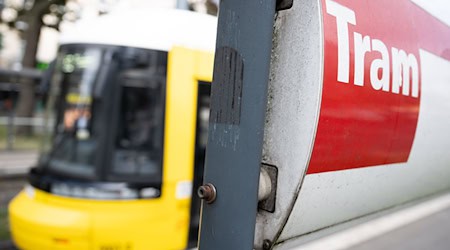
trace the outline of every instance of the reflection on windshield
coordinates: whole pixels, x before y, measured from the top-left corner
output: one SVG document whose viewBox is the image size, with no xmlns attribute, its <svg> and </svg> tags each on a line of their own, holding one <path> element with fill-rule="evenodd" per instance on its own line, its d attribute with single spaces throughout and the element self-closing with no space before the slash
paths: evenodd
<svg viewBox="0 0 450 250">
<path fill-rule="evenodd" d="M 61 52 L 58 58 L 53 85 L 55 88 L 59 89 L 59 102 L 57 108 L 61 109 L 56 129 L 54 149 L 51 155 L 50 168 L 61 170 L 69 170 L 76 173 L 83 174 L 91 174 L 94 170 L 94 150 L 96 143 L 94 139 L 95 135 L 92 130 L 92 121 L 93 115 L 92 108 L 95 102 L 92 93 L 98 73 L 102 56 L 102 50 L 98 48 L 78 48 Z"/>
<path fill-rule="evenodd" d="M 91 116 L 92 94 L 94 82 L 100 66 L 101 52 L 99 49 L 86 49 L 83 53 L 65 54 L 62 61 L 61 70 L 66 76 L 66 81 L 62 83 L 67 85 L 68 89 L 65 95 L 65 104 L 64 119 L 63 123 L 64 127 L 64 131 L 74 133 L 77 137 L 77 139 L 88 139 L 90 136 L 90 132 L 87 125 L 90 123 Z"/>
<path fill-rule="evenodd" d="M 163 117 L 164 95 L 163 84 L 160 79 L 156 78 L 152 79 L 146 78 L 134 78 L 130 77 L 130 72 L 126 72 L 121 79 L 121 86 L 120 113 L 118 121 L 119 127 L 116 143 L 116 150 L 114 156 L 113 172 L 117 174 L 138 175 L 142 174 L 151 175 L 159 173 L 162 163 Z"/>
<path fill-rule="evenodd" d="M 167 63 L 167 52 L 111 46 L 89 45 L 66 45 L 61 48 L 53 76 L 49 99 L 57 112 L 55 129 L 52 142 L 52 147 L 48 155 L 41 163 L 44 168 L 48 168 L 52 173 L 62 174 L 71 178 L 84 178 L 113 181 L 127 181 L 139 183 L 161 183 L 162 167 L 164 124 L 165 82 Z"/>
</svg>

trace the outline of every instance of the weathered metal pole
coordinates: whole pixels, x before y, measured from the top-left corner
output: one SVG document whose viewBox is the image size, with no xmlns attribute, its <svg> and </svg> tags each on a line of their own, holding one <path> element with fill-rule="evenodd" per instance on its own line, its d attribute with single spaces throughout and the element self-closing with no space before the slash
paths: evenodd
<svg viewBox="0 0 450 250">
<path fill-rule="evenodd" d="M 227 0 L 221 2 L 219 13 L 218 30 L 213 84 L 212 85 L 212 100 L 209 136 L 207 150 L 204 183 L 210 183 L 200 190 L 200 195 L 209 202 L 203 202 L 199 248 L 205 250 L 253 249 L 253 245 L 258 199 L 258 185 L 260 169 L 268 84 L 272 34 L 275 10 L 277 0 Z"/>
</svg>

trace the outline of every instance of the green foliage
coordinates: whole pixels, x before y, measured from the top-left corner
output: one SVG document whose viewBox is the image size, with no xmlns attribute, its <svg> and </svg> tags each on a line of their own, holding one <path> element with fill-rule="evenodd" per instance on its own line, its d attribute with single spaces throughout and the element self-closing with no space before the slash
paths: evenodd
<svg viewBox="0 0 450 250">
<path fill-rule="evenodd" d="M 9 224 L 8 222 L 7 207 L 1 206 L 0 207 L 0 241 L 10 239 Z"/>
<path fill-rule="evenodd" d="M 49 63 L 45 62 L 38 61 L 36 67 L 38 69 L 42 71 L 44 71 L 48 69 L 49 65 Z"/>
<path fill-rule="evenodd" d="M 30 135 L 20 135 L 16 133 L 15 136 L 14 140 L 13 149 L 22 150 L 35 150 L 39 148 L 43 139 L 43 135 L 39 133 L 34 133 Z M 7 143 L 7 127 L 3 125 L 0 125 L 0 150 L 5 149 L 6 149 Z"/>
<path fill-rule="evenodd" d="M 4 46 L 3 43 L 4 45 L 4 38 L 3 33 L 0 33 L 0 50 L 2 50 Z"/>
</svg>

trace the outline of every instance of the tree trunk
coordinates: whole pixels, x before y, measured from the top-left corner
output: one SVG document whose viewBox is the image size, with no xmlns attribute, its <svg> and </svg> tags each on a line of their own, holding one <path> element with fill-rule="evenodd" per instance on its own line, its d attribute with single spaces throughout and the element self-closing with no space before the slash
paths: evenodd
<svg viewBox="0 0 450 250">
<path fill-rule="evenodd" d="M 39 38 L 43 24 L 42 17 L 48 10 L 49 6 L 58 2 L 64 2 L 64 0 L 52 0 L 50 1 L 36 1 L 32 9 L 26 12 L 22 19 L 28 24 L 28 29 L 24 32 L 25 48 L 25 52 L 23 56 L 22 63 L 23 68 L 36 68 L 36 55 L 38 47 Z M 19 80 L 20 85 L 19 90 L 19 97 L 16 109 L 16 116 L 21 117 L 32 117 L 34 112 L 35 100 L 35 80 L 23 78 Z M 17 133 L 24 135 L 30 135 L 32 131 L 32 126 L 19 126 L 17 129 Z"/>
<path fill-rule="evenodd" d="M 23 68 L 36 68 L 36 56 L 40 34 L 42 26 L 42 22 L 40 17 L 35 17 L 33 21 L 30 20 L 29 24 L 29 28 L 25 34 L 25 52 L 23 57 L 22 64 Z M 19 102 L 17 108 L 17 116 L 29 117 L 32 115 L 34 100 L 34 80 L 30 79 L 21 79 L 21 85 L 20 89 Z"/>
<path fill-rule="evenodd" d="M 32 9 L 25 13 L 24 20 L 28 25 L 28 29 L 24 32 L 25 48 L 25 52 L 22 61 L 23 68 L 36 68 L 36 56 L 41 29 L 43 25 L 42 18 L 48 9 L 50 5 L 64 3 L 66 0 L 52 0 L 50 1 L 36 1 Z M 35 100 L 35 80 L 31 79 L 26 79 L 19 79 L 20 89 L 19 97 L 16 109 L 16 116 L 21 117 L 32 117 L 33 115 Z M 33 131 L 31 126 L 21 126 L 17 128 L 17 133 L 22 134 L 29 134 Z"/>
<path fill-rule="evenodd" d="M 25 42 L 25 52 L 23 57 L 22 64 L 23 68 L 36 68 L 36 56 L 40 34 L 42 26 L 42 20 L 40 15 L 35 15 L 30 18 L 28 22 L 29 27 L 25 34 L 24 38 Z M 21 117 L 32 117 L 33 115 L 35 100 L 35 80 L 31 79 L 21 78 L 23 79 L 18 79 L 20 84 L 20 90 L 18 102 L 16 110 L 16 116 Z M 32 126 L 22 126 L 17 128 L 17 132 L 21 134 L 30 134 L 32 130 Z"/>
</svg>

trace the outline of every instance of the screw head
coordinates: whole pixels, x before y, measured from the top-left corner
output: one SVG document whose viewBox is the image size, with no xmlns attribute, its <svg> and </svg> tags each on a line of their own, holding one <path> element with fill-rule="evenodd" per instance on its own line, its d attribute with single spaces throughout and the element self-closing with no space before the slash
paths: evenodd
<svg viewBox="0 0 450 250">
<path fill-rule="evenodd" d="M 271 249 L 271 241 L 267 239 L 263 241 L 263 250 L 267 250 Z"/>
<path fill-rule="evenodd" d="M 208 183 L 199 187 L 199 188 L 197 191 L 198 197 L 203 200 L 209 204 L 213 203 L 215 200 L 217 195 L 215 186 L 213 184 L 209 183 Z"/>
</svg>

